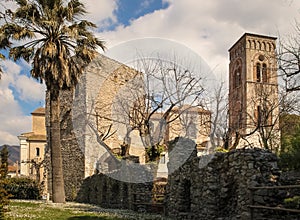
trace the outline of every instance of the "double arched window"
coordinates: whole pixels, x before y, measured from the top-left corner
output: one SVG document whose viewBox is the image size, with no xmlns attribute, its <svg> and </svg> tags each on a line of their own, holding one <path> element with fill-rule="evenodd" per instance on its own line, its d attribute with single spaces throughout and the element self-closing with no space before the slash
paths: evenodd
<svg viewBox="0 0 300 220">
<path fill-rule="evenodd" d="M 268 81 L 267 65 L 265 63 L 261 64 L 262 63 L 257 63 L 256 66 L 256 73 L 255 77 L 256 75 L 255 79 L 256 77 L 256 82 L 262 82 L 267 83 Z"/>
<path fill-rule="evenodd" d="M 254 81 L 259 82 L 268 83 L 268 68 L 266 63 L 262 61 L 266 60 L 264 55 L 260 55 L 259 54 L 258 61 L 256 64 L 254 74 Z"/>
</svg>

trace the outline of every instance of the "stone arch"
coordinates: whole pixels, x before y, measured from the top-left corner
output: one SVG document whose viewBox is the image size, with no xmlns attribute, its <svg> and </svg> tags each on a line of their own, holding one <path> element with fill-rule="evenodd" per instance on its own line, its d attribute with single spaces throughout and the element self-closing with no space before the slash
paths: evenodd
<svg viewBox="0 0 300 220">
<path fill-rule="evenodd" d="M 251 41 L 249 40 L 247 40 L 246 44 L 246 48 L 251 48 Z"/>
<path fill-rule="evenodd" d="M 266 51 L 270 51 L 270 44 L 268 43 L 266 43 Z"/>
<path fill-rule="evenodd" d="M 257 41 L 256 49 L 259 50 L 261 50 L 261 42 L 259 41 Z"/>
<path fill-rule="evenodd" d="M 251 49 L 256 49 L 256 43 L 254 39 L 252 42 Z"/>
<path fill-rule="evenodd" d="M 106 204 L 104 205 L 106 205 L 108 197 L 107 199 L 107 192 L 108 188 L 107 183 L 107 179 L 105 178 L 103 178 L 103 182 L 102 193 L 102 199 L 101 197 L 102 205 Z"/>
<path fill-rule="evenodd" d="M 119 203 L 120 197 L 120 182 L 119 182 L 116 180 L 112 180 L 111 185 L 111 197 L 110 199 L 111 205 L 118 206 L 117 204 Z"/>
<path fill-rule="evenodd" d="M 266 43 L 264 42 L 262 42 L 261 46 L 261 50 L 266 50 Z"/>
<path fill-rule="evenodd" d="M 234 88 L 236 88 L 241 85 L 242 77 L 242 60 L 243 59 L 239 58 L 237 59 L 236 59 L 232 67 L 231 72 L 231 78 L 230 80 L 233 87 Z"/>
<path fill-rule="evenodd" d="M 273 43 L 271 43 L 272 47 L 272 51 L 275 50 L 276 50 L 276 45 Z"/>
<path fill-rule="evenodd" d="M 253 75 L 252 73 L 253 78 L 252 80 L 256 82 L 258 82 L 269 83 L 270 75 L 271 60 L 270 57 L 266 56 L 266 54 L 262 53 L 256 53 L 253 57 Z M 258 76 L 259 74 L 259 78 Z"/>
</svg>

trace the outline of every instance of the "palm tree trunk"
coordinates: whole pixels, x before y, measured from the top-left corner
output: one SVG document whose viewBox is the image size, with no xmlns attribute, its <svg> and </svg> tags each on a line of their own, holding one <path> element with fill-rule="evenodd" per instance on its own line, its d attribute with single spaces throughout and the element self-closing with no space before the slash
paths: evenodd
<svg viewBox="0 0 300 220">
<path fill-rule="evenodd" d="M 53 89 L 50 92 L 50 134 L 49 138 L 51 153 L 52 179 L 52 201 L 55 203 L 64 203 L 65 201 L 64 180 L 63 176 L 62 157 L 60 139 L 60 113 L 59 96 L 59 92 L 55 91 L 54 92 Z"/>
</svg>

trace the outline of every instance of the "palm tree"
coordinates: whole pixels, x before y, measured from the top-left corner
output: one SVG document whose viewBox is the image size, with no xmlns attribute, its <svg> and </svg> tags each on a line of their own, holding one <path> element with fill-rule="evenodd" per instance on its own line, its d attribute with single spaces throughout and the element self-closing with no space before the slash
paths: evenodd
<svg viewBox="0 0 300 220">
<path fill-rule="evenodd" d="M 51 152 L 52 176 L 52 200 L 56 203 L 61 203 L 65 202 L 65 197 L 60 140 L 60 122 L 59 95 L 61 90 L 73 88 L 77 84 L 78 80 L 86 65 L 90 63 L 97 54 L 97 48 L 105 49 L 104 42 L 95 37 L 91 31 L 91 28 L 96 28 L 95 24 L 79 18 L 86 13 L 84 5 L 78 0 L 12 0 L 18 5 L 15 11 L 9 10 L 5 10 L 4 23 L 0 28 L 0 49 L 9 47 L 9 57 L 18 60 L 22 58 L 27 62 L 31 62 L 32 68 L 30 72 L 32 77 L 45 82 L 48 93 L 50 97 L 50 128 L 48 129 L 49 144 Z"/>
</svg>

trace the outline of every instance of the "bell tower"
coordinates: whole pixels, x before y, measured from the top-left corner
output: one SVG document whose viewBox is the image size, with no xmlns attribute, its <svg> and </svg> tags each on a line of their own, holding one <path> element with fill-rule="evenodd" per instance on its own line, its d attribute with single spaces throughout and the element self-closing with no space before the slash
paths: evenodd
<svg viewBox="0 0 300 220">
<path fill-rule="evenodd" d="M 230 60 L 229 69 L 229 130 L 232 148 L 251 147 L 257 147 L 266 148 L 275 151 L 279 146 L 280 135 L 279 130 L 279 116 L 277 71 L 276 50 L 276 38 L 274 37 L 245 33 L 229 50 L 229 56 Z"/>
</svg>

